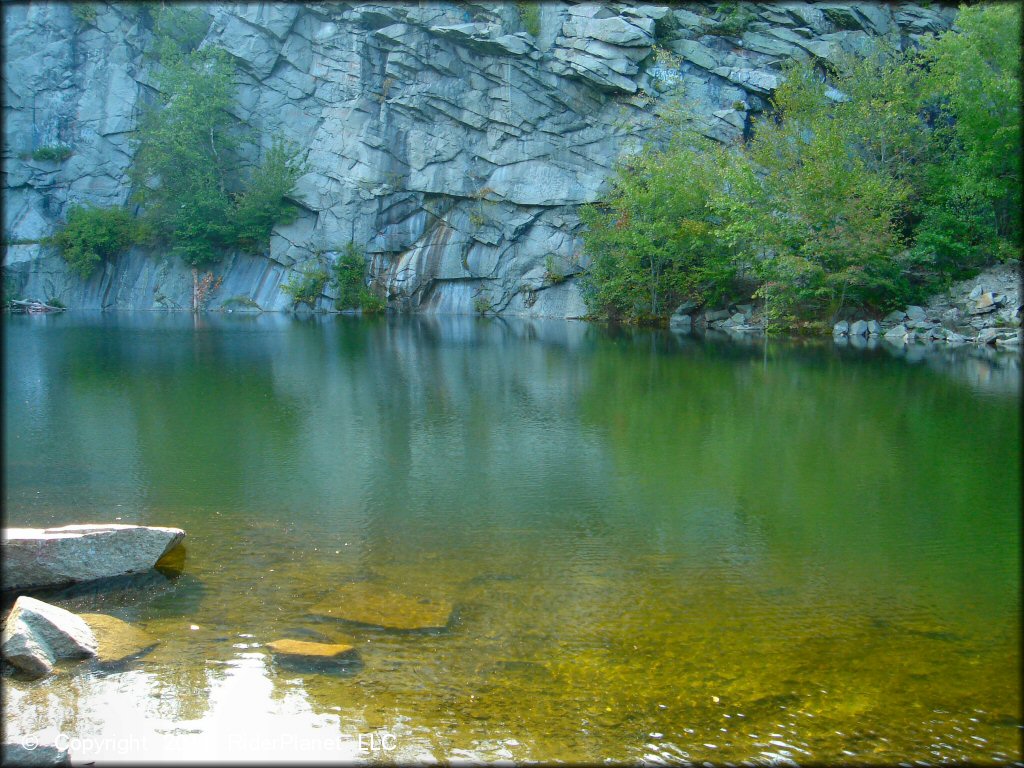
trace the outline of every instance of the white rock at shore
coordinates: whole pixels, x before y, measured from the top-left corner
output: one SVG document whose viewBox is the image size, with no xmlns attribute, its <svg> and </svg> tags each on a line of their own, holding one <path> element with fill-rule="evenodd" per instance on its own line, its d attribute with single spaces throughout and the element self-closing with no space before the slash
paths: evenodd
<svg viewBox="0 0 1024 768">
<path fill-rule="evenodd" d="M 31 528 L 10 528 L 3 531 L 2 543 L 4 588 L 10 590 L 59 585 L 147 571 L 184 538 L 185 532 L 178 528 L 113 524 L 85 524 L 43 529 Z"/>
<path fill-rule="evenodd" d="M 21 596 L 17 600 L 6 620 L 0 642 L 3 657 L 12 664 L 33 677 L 41 677 L 51 673 L 54 662 L 59 659 L 92 657 L 97 654 L 98 642 L 90 626 L 80 617 L 66 610 L 27 596 Z"/>
</svg>

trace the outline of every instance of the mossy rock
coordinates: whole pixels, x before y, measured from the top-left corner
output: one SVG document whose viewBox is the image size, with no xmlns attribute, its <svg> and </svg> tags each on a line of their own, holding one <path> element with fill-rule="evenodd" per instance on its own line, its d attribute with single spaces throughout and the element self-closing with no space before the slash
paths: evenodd
<svg viewBox="0 0 1024 768">
<path fill-rule="evenodd" d="M 451 604 L 402 594 L 370 582 L 361 582 L 343 585 L 335 589 L 329 598 L 313 606 L 310 610 L 311 614 L 323 618 L 329 618 L 391 630 L 411 631 L 446 629 L 450 622 L 453 610 Z"/>
<path fill-rule="evenodd" d="M 157 638 L 145 631 L 115 617 L 103 614 L 83 613 L 78 616 L 90 626 L 98 641 L 97 659 L 102 663 L 115 663 L 140 656 L 154 648 L 160 642 Z"/>
<path fill-rule="evenodd" d="M 276 655 L 300 659 L 332 660 L 344 658 L 352 659 L 357 655 L 353 645 L 340 643 L 325 643 L 291 639 L 285 638 L 268 643 L 267 647 Z"/>
</svg>

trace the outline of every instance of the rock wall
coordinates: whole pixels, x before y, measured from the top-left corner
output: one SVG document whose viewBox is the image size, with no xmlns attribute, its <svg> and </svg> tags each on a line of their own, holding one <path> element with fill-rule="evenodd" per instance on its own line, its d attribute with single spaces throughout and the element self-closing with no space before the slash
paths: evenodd
<svg viewBox="0 0 1024 768">
<path fill-rule="evenodd" d="M 578 204 L 597 199 L 617 157 L 638 147 L 661 112 L 679 93 L 705 134 L 726 142 L 750 130 L 751 117 L 762 111 L 787 59 L 827 60 L 863 49 L 874 36 L 903 47 L 951 25 L 956 10 L 948 7 L 868 3 L 688 4 L 670 6 L 552 2 L 539 4 L 539 30 L 515 3 L 396 3 L 204 4 L 212 20 L 204 44 L 223 46 L 238 63 L 235 115 L 258 131 L 267 146 L 276 133 L 300 145 L 310 169 L 294 190 L 299 219 L 275 230 L 268 253 L 232 256 L 213 269 L 223 279 L 208 305 L 286 309 L 291 302 L 279 287 L 312 259 L 334 260 L 348 241 L 365 248 L 375 277 L 387 285 L 394 308 L 440 313 L 470 313 L 480 302 L 508 314 L 572 318 L 585 312 L 574 276 L 585 264 L 579 236 Z M 166 255 L 132 251 L 84 282 L 69 275 L 59 257 L 34 241 L 50 232 L 72 203 L 119 204 L 128 200 L 132 137 L 142 103 L 154 93 L 144 52 L 151 39 L 136 5 L 94 3 L 95 19 L 83 22 L 66 3 L 5 4 L 5 279 L 15 295 L 58 299 L 75 308 L 190 308 L 192 276 L 183 263 Z M 65 160 L 33 160 L 32 151 L 58 145 L 72 152 Z M 319 303 L 332 307 L 329 292 Z"/>
</svg>

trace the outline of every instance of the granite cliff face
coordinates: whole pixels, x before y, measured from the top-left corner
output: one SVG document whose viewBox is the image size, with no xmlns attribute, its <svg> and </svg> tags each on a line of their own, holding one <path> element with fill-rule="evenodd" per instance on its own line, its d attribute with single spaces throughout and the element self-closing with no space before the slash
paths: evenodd
<svg viewBox="0 0 1024 768">
<path fill-rule="evenodd" d="M 267 254 L 234 254 L 213 269 L 222 279 L 209 308 L 246 300 L 270 311 L 291 306 L 279 286 L 311 260 L 334 260 L 348 241 L 365 248 L 374 276 L 388 286 L 390 304 L 398 309 L 469 314 L 478 300 L 510 314 L 571 318 L 586 312 L 573 276 L 583 264 L 577 206 L 598 198 L 617 157 L 640 144 L 671 95 L 680 93 L 707 135 L 727 142 L 743 134 L 780 80 L 780 68 L 791 58 L 826 60 L 863 49 L 870 37 L 884 37 L 900 47 L 952 25 L 955 9 L 911 4 L 827 3 L 639 5 L 550 2 L 539 4 L 539 26 L 525 20 L 516 3 L 422 3 L 394 4 L 322 3 L 202 5 L 212 19 L 203 45 L 221 45 L 238 62 L 235 114 L 268 143 L 278 133 L 302 147 L 309 170 L 295 188 L 299 219 L 276 230 Z M 145 51 L 152 37 L 135 5 L 95 3 L 96 17 L 85 21 L 64 2 L 5 6 L 5 241 L 15 243 L 48 235 L 71 203 L 122 204 L 128 200 L 133 128 L 153 86 Z M 5 247 L 5 280 L 16 295 L 59 299 L 72 308 L 191 308 L 192 272 L 175 257 L 133 250 L 84 282 L 67 273 L 60 258 L 36 243 Z M 31 153 L 43 147 L 67 147 L 67 159 L 35 160 Z"/>
</svg>

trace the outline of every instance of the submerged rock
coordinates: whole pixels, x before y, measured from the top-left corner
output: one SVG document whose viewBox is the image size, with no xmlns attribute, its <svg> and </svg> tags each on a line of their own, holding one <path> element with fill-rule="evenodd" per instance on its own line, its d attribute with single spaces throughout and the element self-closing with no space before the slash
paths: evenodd
<svg viewBox="0 0 1024 768">
<path fill-rule="evenodd" d="M 449 624 L 452 614 L 452 604 L 411 597 L 368 582 L 360 582 L 341 586 L 335 589 L 331 597 L 314 606 L 310 611 L 313 615 L 395 630 L 416 630 L 443 629 Z"/>
<path fill-rule="evenodd" d="M 60 659 L 85 658 L 96 655 L 98 644 L 94 633 L 89 625 L 81 618 L 70 612 L 31 597 L 21 596 L 15 603 L 5 623 L 0 646 L 4 658 L 30 676 L 41 677 L 51 673 L 54 662 Z"/>
<path fill-rule="evenodd" d="M 101 663 L 113 663 L 141 655 L 155 647 L 160 641 L 149 633 L 115 617 L 104 614 L 85 613 L 78 615 L 93 632 L 97 640 L 98 646 L 96 656 Z"/>
<path fill-rule="evenodd" d="M 10 528 L 3 531 L 2 543 L 4 588 L 10 590 L 59 585 L 146 571 L 152 568 L 184 538 L 186 532 L 177 528 L 115 524 L 85 524 L 42 529 L 34 528 Z"/>
<path fill-rule="evenodd" d="M 276 655 L 298 659 L 314 659 L 319 660 L 347 658 L 354 659 L 357 653 L 353 645 L 338 643 L 326 643 L 289 639 L 281 639 L 266 644 L 268 648 Z"/>
</svg>

